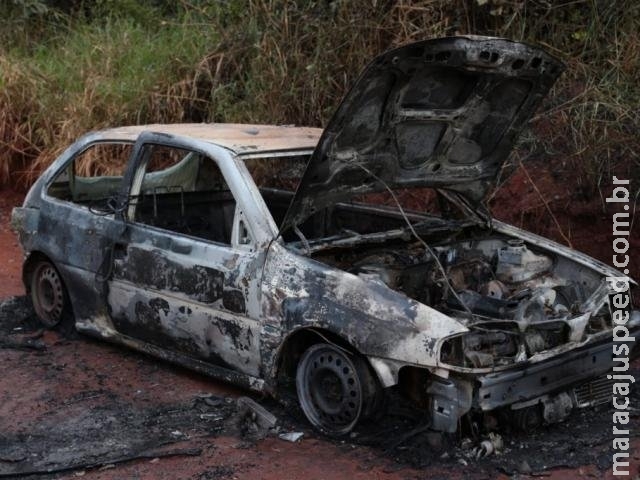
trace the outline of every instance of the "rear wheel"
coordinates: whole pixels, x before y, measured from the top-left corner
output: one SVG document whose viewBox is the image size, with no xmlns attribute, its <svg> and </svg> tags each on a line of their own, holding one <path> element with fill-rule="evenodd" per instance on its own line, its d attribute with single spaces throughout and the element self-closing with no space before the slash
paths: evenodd
<svg viewBox="0 0 640 480">
<path fill-rule="evenodd" d="M 70 309 L 68 298 L 65 288 L 59 273 L 53 265 L 47 260 L 39 260 L 32 270 L 30 281 L 30 291 L 34 309 L 41 322 L 48 328 L 52 328 L 60 324 L 68 313 Z"/>
<path fill-rule="evenodd" d="M 348 434 L 360 420 L 371 415 L 374 408 L 379 402 L 380 386 L 373 376 L 365 360 L 356 354 L 349 353 L 335 346 L 323 343 L 310 346 L 304 353 L 297 368 L 296 387 L 299 403 L 307 418 L 313 425 L 324 433 L 333 436 Z"/>
</svg>

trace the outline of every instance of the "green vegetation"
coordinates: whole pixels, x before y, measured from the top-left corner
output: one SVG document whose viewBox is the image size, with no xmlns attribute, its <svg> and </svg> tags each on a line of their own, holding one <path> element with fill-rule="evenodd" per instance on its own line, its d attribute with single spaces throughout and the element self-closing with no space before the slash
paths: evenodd
<svg viewBox="0 0 640 480">
<path fill-rule="evenodd" d="M 122 124 L 189 121 L 246 122 L 324 125 L 363 65 L 378 53 L 402 43 L 437 36 L 468 33 L 500 36 L 539 43 L 566 61 L 568 69 L 522 141 L 530 151 L 574 165 L 584 191 L 594 195 L 613 169 L 638 177 L 638 169 L 632 169 L 640 156 L 640 83 L 636 80 L 640 67 L 640 4 L 634 0 L 615 1 L 577 0 L 555 2 L 515 0 L 391 0 L 335 1 L 237 0 L 220 1 L 184 0 L 100 0 L 93 2 L 77 0 L 9 0 L 0 7 L 0 173 L 0 183 L 28 184 L 61 149 L 87 130 Z"/>
<path fill-rule="evenodd" d="M 0 51 L 0 152 L 6 161 L 0 174 L 6 182 L 10 173 L 17 174 L 17 180 L 27 182 L 64 147 L 81 133 L 93 128 L 158 120 L 175 121 L 187 117 L 184 111 L 190 104 L 182 100 L 183 82 L 187 81 L 216 40 L 215 30 L 189 26 L 189 11 L 183 10 L 179 13 L 180 23 L 175 23 L 157 8 L 149 7 L 142 12 L 133 8 L 120 8 L 137 2 L 100 2 L 91 19 L 78 10 L 73 17 L 68 13 L 41 5 L 43 9 L 13 10 L 17 18 L 14 24 L 6 21 L 2 26 L 3 47 Z M 105 15 L 96 14 L 106 6 L 110 7 Z M 32 6 L 37 3 L 32 0 L 26 3 Z M 15 40 L 9 40 L 14 31 Z"/>
</svg>

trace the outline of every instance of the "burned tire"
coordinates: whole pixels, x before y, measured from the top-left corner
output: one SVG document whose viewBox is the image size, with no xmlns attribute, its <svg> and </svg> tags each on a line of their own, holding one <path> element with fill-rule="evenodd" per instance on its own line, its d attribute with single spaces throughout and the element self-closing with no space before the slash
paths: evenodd
<svg viewBox="0 0 640 480">
<path fill-rule="evenodd" d="M 47 260 L 39 260 L 33 267 L 29 283 L 31 297 L 35 312 L 45 327 L 51 328 L 68 323 L 64 320 L 70 320 L 70 309 L 69 298 L 65 286 L 59 273 L 52 263 Z"/>
<path fill-rule="evenodd" d="M 541 427 L 544 421 L 541 404 L 536 404 L 516 410 L 511 412 L 511 417 L 512 423 L 519 431 L 526 432 L 530 432 L 535 431 Z"/>
<path fill-rule="evenodd" d="M 314 344 L 305 351 L 297 367 L 296 380 L 296 389 L 300 405 L 310 423 L 325 434 L 332 436 L 339 436 L 349 433 L 359 421 L 372 415 L 375 409 L 380 403 L 380 386 L 372 374 L 365 360 L 355 354 L 352 354 L 330 344 Z"/>
</svg>

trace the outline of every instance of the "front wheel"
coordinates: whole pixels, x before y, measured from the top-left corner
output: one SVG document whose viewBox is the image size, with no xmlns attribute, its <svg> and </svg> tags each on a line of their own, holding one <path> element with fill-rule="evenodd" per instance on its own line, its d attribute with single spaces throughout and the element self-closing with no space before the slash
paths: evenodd
<svg viewBox="0 0 640 480">
<path fill-rule="evenodd" d="M 338 436 L 349 433 L 361 418 L 369 416 L 378 396 L 380 389 L 377 380 L 373 377 L 365 360 L 355 354 L 349 353 L 333 345 L 321 343 L 312 346 L 305 351 L 298 366 L 296 376 L 296 389 L 300 405 L 310 423 L 327 435 Z"/>
</svg>

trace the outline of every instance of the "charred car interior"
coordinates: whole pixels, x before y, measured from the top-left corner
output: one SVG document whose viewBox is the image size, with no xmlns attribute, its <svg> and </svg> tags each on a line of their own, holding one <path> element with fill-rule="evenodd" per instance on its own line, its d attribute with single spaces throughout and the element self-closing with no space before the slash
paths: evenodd
<svg viewBox="0 0 640 480">
<path fill-rule="evenodd" d="M 569 248 L 491 218 L 483 202 L 524 125 L 562 71 L 562 63 L 537 47 L 500 39 L 453 37 L 410 44 L 382 55 L 368 66 L 324 130 L 299 127 L 221 124 L 148 125 L 117 128 L 86 134 L 61 155 L 32 187 L 22 207 L 14 210 L 12 220 L 25 252 L 24 282 L 40 319 L 49 327 L 69 322 L 78 330 L 282 399 L 295 398 L 311 424 L 328 435 L 342 435 L 381 410 L 387 390 L 396 389 L 429 415 L 432 430 L 456 432 L 465 416 L 501 410 L 526 427 L 535 421 L 558 422 L 574 408 L 605 401 L 612 342 L 611 287 L 606 278 L 622 276 L 616 270 Z M 628 306 L 628 326 L 635 339 L 640 327 L 640 313 Z"/>
</svg>

